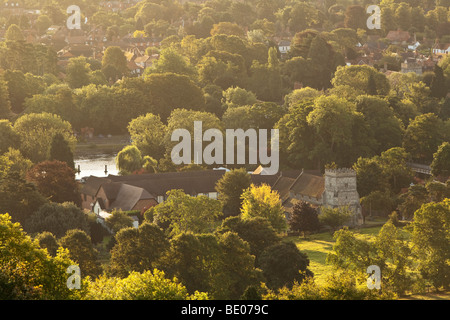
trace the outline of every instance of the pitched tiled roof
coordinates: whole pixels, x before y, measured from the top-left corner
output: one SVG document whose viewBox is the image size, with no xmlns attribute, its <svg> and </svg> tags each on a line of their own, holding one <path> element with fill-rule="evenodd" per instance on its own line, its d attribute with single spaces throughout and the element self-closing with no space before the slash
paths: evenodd
<svg viewBox="0 0 450 320">
<path fill-rule="evenodd" d="M 151 195 L 144 189 L 126 184 L 120 184 L 120 188 L 115 199 L 111 205 L 111 209 L 121 209 L 125 211 L 132 210 L 135 206 L 139 200 L 155 199 L 155 196 Z"/>
<path fill-rule="evenodd" d="M 137 175 L 123 176 L 108 176 L 112 181 L 125 183 L 132 186 L 141 187 L 151 194 L 156 196 L 161 195 L 165 195 L 167 191 L 174 189 L 182 189 L 187 194 L 192 194 L 212 192 L 215 190 L 215 185 L 225 172 L 225 170 L 204 170 L 200 171 L 175 172 Z"/>
<path fill-rule="evenodd" d="M 108 179 L 94 176 L 90 176 L 83 185 L 81 190 L 81 194 L 85 194 L 91 196 L 95 196 L 102 185 L 103 184 L 111 181 Z"/>
<path fill-rule="evenodd" d="M 305 196 L 313 197 L 318 199 L 322 197 L 325 189 L 325 181 L 324 177 L 310 174 L 306 173 L 302 173 L 291 186 L 290 189 L 296 193 Z"/>
</svg>

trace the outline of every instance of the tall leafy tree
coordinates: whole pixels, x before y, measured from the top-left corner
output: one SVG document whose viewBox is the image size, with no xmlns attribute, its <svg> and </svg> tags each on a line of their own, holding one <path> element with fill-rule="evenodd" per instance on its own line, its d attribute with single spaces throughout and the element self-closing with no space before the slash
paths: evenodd
<svg viewBox="0 0 450 320">
<path fill-rule="evenodd" d="M 290 230 L 295 231 L 302 232 L 304 236 L 309 232 L 318 231 L 320 226 L 319 221 L 317 210 L 307 203 L 303 201 L 295 203 L 291 214 L 288 221 Z"/>
<path fill-rule="evenodd" d="M 296 282 L 300 283 L 307 277 L 314 275 L 308 268 L 310 262 L 306 254 L 301 252 L 293 242 L 282 242 L 267 248 L 262 254 L 260 260 L 261 269 L 263 270 L 263 274 L 267 281 L 267 286 L 272 289 L 278 289 L 284 287 L 291 287 Z"/>
<path fill-rule="evenodd" d="M 108 274 L 121 277 L 125 277 L 132 271 L 142 272 L 147 270 L 151 270 L 155 267 L 155 263 L 168 247 L 168 241 L 162 230 L 156 225 L 145 222 L 136 229 L 131 227 L 127 228 L 123 228 L 115 234 L 116 243 L 111 252 L 111 263 L 108 270 Z"/>
<path fill-rule="evenodd" d="M 167 200 L 152 208 L 153 222 L 162 227 L 168 235 L 172 236 L 183 232 L 206 233 L 211 232 L 214 228 L 218 218 L 222 214 L 221 209 L 221 203 L 217 200 L 211 199 L 204 195 L 201 195 L 196 197 L 185 194 L 182 190 L 172 190 L 167 192 Z"/>
<path fill-rule="evenodd" d="M 120 174 L 125 175 L 133 174 L 132 173 L 141 169 L 143 162 L 142 155 L 139 149 L 133 145 L 124 147 L 117 155 L 116 158 L 116 166 L 118 167 Z"/>
<path fill-rule="evenodd" d="M 78 185 L 75 179 L 75 171 L 64 162 L 55 160 L 53 161 L 47 161 L 41 162 L 33 166 L 27 173 L 26 177 L 28 181 L 35 183 L 38 190 L 41 193 L 52 201 L 57 203 L 72 202 L 76 205 L 81 205 L 81 197 L 79 191 Z"/>
<path fill-rule="evenodd" d="M 18 25 L 14 24 L 11 24 L 8 28 L 5 36 L 6 40 L 13 41 L 22 41 L 24 40 L 24 36 L 21 29 Z"/>
<path fill-rule="evenodd" d="M 164 138 L 166 134 L 167 128 L 161 121 L 159 116 L 149 113 L 148 114 L 140 116 L 129 122 L 128 131 L 129 132 L 134 145 L 139 149 L 144 156 L 150 156 L 158 160 L 163 157 L 165 151 Z"/>
<path fill-rule="evenodd" d="M 347 9 L 345 13 L 345 19 L 344 23 L 346 28 L 351 28 L 355 30 L 360 29 L 365 29 L 366 27 L 367 15 L 365 11 L 364 7 L 363 7 L 359 5 L 352 5 L 347 7 Z"/>
<path fill-rule="evenodd" d="M 7 152 L 9 148 L 17 146 L 19 143 L 19 137 L 17 133 L 15 132 L 11 122 L 9 120 L 3 119 L 1 120 L 0 121 L 0 154 Z"/>
<path fill-rule="evenodd" d="M 424 161 L 431 162 L 434 154 L 442 143 L 448 139 L 450 133 L 442 120 L 432 113 L 419 115 L 410 123 L 405 132 L 403 140 L 403 146 L 407 152 L 409 152 L 413 158 L 419 161 Z"/>
<path fill-rule="evenodd" d="M 84 290 L 69 290 L 67 286 L 67 278 L 66 269 L 75 263 L 68 257 L 67 252 L 59 251 L 57 257 L 53 258 L 24 232 L 20 225 L 11 221 L 11 217 L 7 214 L 2 214 L 0 217 L 0 239 L 2 239 L 2 245 L 0 249 L 0 286 L 2 289 L 0 292 L 0 298 L 7 300 L 20 299 L 18 300 L 35 299 L 49 300 L 78 299 L 84 295 Z"/>
<path fill-rule="evenodd" d="M 57 160 L 63 162 L 64 162 L 71 168 L 75 168 L 73 153 L 69 145 L 69 144 L 65 139 L 63 135 L 59 133 L 57 133 L 53 138 L 50 150 L 50 160 Z"/>
<path fill-rule="evenodd" d="M 251 183 L 251 179 L 249 175 L 244 168 L 240 169 L 233 169 L 230 171 L 225 173 L 222 178 L 218 180 L 216 186 L 216 190 L 219 195 L 219 200 L 222 202 L 224 214 L 226 216 L 235 216 L 239 215 L 242 201 L 241 196 L 244 191 L 250 187 Z"/>
<path fill-rule="evenodd" d="M 72 203 L 67 202 L 62 204 L 54 203 L 47 203 L 39 207 L 39 209 L 34 212 L 24 225 L 27 232 L 34 233 L 40 233 L 46 231 L 51 232 L 58 239 L 63 237 L 68 230 L 77 229 L 87 232 L 89 232 L 89 227 L 86 216 L 83 211 Z"/>
<path fill-rule="evenodd" d="M 250 218 L 259 217 L 265 218 L 269 220 L 273 228 L 279 232 L 286 230 L 287 226 L 286 219 L 279 195 L 276 191 L 272 190 L 270 186 L 264 184 L 260 186 L 256 186 L 252 184 L 251 187 L 245 190 L 242 195 L 241 218 L 245 220 Z"/>
<path fill-rule="evenodd" d="M 0 119 L 8 119 L 10 118 L 12 114 L 11 105 L 8 94 L 8 90 L 7 85 L 5 81 L 0 81 Z"/>
<path fill-rule="evenodd" d="M 450 259 L 450 245 L 449 241 L 450 225 L 450 204 L 448 198 L 442 202 L 426 204 L 414 213 L 414 219 L 412 223 L 413 230 L 412 233 L 412 241 L 414 245 L 414 251 L 418 256 L 419 270 L 424 278 L 430 281 L 436 289 L 442 288 L 447 289 L 450 284 L 448 259 Z"/>
<path fill-rule="evenodd" d="M 447 81 L 444 75 L 443 69 L 437 65 L 435 65 L 433 74 L 434 73 L 431 84 L 430 88 L 431 90 L 431 96 L 440 99 L 446 97 L 447 94 L 449 90 L 447 85 Z"/>
<path fill-rule="evenodd" d="M 14 125 L 14 130 L 20 138 L 20 150 L 24 156 L 36 163 L 48 160 L 50 156 L 51 143 L 55 134 L 61 133 L 72 148 L 74 148 L 76 141 L 73 135 L 72 127 L 69 122 L 63 120 L 58 116 L 53 114 L 45 113 L 35 114 L 34 113 L 24 115 L 17 119 Z"/>
<path fill-rule="evenodd" d="M 69 59 L 68 64 L 66 68 L 66 76 L 65 80 L 71 88 L 79 88 L 86 85 L 90 84 L 90 75 L 91 71 L 90 66 L 85 57 L 78 57 Z"/>
<path fill-rule="evenodd" d="M 123 76 L 128 74 L 127 60 L 125 56 L 123 51 L 118 47 L 112 46 L 114 47 L 108 47 L 105 51 L 102 60 L 102 69 L 104 73 L 108 80 L 116 81 Z"/>
<path fill-rule="evenodd" d="M 435 177 L 439 177 L 440 176 L 444 179 L 450 177 L 450 143 L 448 142 L 443 142 L 445 143 L 441 144 L 436 152 L 433 156 L 433 160 L 431 164 L 432 173 Z"/>
<path fill-rule="evenodd" d="M 77 263 L 83 273 L 82 277 L 83 276 L 90 276 L 93 278 L 97 277 L 101 272 L 101 267 L 98 261 L 98 252 L 93 246 L 91 239 L 85 231 L 73 229 L 66 232 L 65 236 L 60 239 L 60 245 L 64 248 L 68 249 L 70 259 Z"/>
<path fill-rule="evenodd" d="M 240 238 L 248 243 L 250 247 L 250 253 L 255 256 L 255 266 L 259 267 L 259 259 L 264 250 L 270 246 L 278 243 L 281 239 L 275 230 L 267 219 L 259 217 L 242 220 L 240 217 L 229 217 L 224 220 L 223 221 L 221 226 L 214 232 L 219 233 L 232 232 L 237 233 Z"/>
</svg>

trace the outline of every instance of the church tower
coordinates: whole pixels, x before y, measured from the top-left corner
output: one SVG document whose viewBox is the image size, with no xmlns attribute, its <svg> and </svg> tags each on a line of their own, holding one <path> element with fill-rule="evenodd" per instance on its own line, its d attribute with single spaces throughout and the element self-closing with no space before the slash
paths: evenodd
<svg viewBox="0 0 450 320">
<path fill-rule="evenodd" d="M 362 218 L 362 214 L 359 195 L 357 191 L 356 171 L 345 168 L 340 169 L 326 169 L 324 177 L 325 179 L 325 188 L 323 198 L 323 206 L 326 206 L 334 208 L 344 206 L 349 207 L 355 214 L 352 224 L 359 224 Z"/>
</svg>

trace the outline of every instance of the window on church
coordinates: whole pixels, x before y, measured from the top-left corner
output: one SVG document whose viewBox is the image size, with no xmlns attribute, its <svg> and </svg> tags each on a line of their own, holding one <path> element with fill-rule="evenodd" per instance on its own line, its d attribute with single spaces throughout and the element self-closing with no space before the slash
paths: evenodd
<svg viewBox="0 0 450 320">
<path fill-rule="evenodd" d="M 345 183 L 345 188 L 348 188 L 348 183 Z"/>
</svg>

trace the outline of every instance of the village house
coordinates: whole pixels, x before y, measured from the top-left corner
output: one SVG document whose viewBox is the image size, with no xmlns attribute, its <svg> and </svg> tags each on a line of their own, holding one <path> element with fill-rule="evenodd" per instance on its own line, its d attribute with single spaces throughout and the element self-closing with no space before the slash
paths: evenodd
<svg viewBox="0 0 450 320">
<path fill-rule="evenodd" d="M 282 57 L 286 55 L 289 51 L 291 46 L 291 41 L 287 40 L 281 40 L 280 42 L 279 40 L 278 47 L 279 51 Z"/>
<path fill-rule="evenodd" d="M 432 51 L 434 55 L 436 55 L 440 56 L 449 54 L 450 52 L 450 43 L 442 44 L 441 44 L 438 42 L 433 46 Z"/>
<path fill-rule="evenodd" d="M 390 41 L 391 44 L 398 45 L 403 45 L 405 46 L 410 43 L 412 38 L 410 33 L 407 31 L 398 30 L 396 31 L 391 31 L 387 34 L 386 39 Z"/>
<path fill-rule="evenodd" d="M 106 10 L 113 12 L 119 12 L 127 9 L 132 7 L 140 1 L 141 0 L 120 0 L 122 1 L 116 0 L 104 0 L 99 3 L 100 6 Z"/>
<path fill-rule="evenodd" d="M 205 195 L 212 199 L 218 199 L 218 194 L 215 188 L 217 181 L 225 174 L 226 170 L 204 170 L 200 171 L 175 172 L 137 175 L 119 176 L 109 175 L 108 177 L 102 178 L 92 176 L 87 178 L 81 190 L 82 198 L 82 207 L 99 215 L 103 212 L 110 212 L 114 210 L 139 210 L 143 213 L 149 208 L 163 202 L 167 199 L 167 192 L 174 189 L 181 189 L 187 194 L 192 196 Z M 351 224 L 358 224 L 362 223 L 361 207 L 359 201 L 359 197 L 356 187 L 356 174 L 354 170 L 346 169 L 326 170 L 324 176 L 318 172 L 296 171 L 281 172 L 275 175 L 269 175 L 259 168 L 250 175 L 253 184 L 257 185 L 266 184 L 279 193 L 283 205 L 288 217 L 296 201 L 305 201 L 318 208 L 325 206 L 335 208 L 343 206 L 349 207 L 354 213 Z"/>
</svg>

